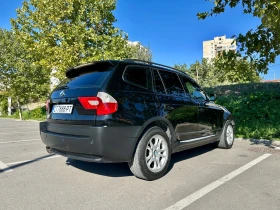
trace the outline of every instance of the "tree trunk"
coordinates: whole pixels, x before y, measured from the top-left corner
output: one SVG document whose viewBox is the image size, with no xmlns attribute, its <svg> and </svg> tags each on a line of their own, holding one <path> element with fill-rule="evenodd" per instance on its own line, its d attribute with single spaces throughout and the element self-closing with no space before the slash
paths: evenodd
<svg viewBox="0 0 280 210">
<path fill-rule="evenodd" d="M 20 103 L 18 97 L 17 98 L 17 102 L 19 113 L 20 120 L 22 120 L 22 112 Z"/>
</svg>

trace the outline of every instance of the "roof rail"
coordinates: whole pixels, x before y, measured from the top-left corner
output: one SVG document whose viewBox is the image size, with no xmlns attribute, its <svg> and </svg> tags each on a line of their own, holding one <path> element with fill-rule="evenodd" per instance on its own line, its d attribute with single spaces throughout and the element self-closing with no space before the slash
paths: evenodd
<svg viewBox="0 0 280 210">
<path fill-rule="evenodd" d="M 181 71 L 177 69 L 169 66 L 156 63 L 150 61 L 146 61 L 138 59 L 126 59 L 122 61 L 127 61 L 143 63 L 155 66 L 158 66 L 167 68 L 175 70 L 179 71 Z"/>
</svg>

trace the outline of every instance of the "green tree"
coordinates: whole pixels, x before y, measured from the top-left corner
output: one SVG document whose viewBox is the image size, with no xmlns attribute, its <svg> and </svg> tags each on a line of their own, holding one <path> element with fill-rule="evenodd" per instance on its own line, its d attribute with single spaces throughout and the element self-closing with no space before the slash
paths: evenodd
<svg viewBox="0 0 280 210">
<path fill-rule="evenodd" d="M 235 83 L 252 82 L 259 82 L 260 78 L 257 72 L 255 63 L 253 62 L 251 63 L 247 60 L 245 58 L 231 59 L 227 56 L 224 56 L 224 54 L 220 54 L 214 59 L 210 60 L 203 58 L 201 62 L 197 61 L 188 68 L 186 64 L 180 64 L 174 65 L 174 69 L 175 68 L 184 72 L 185 72 L 198 82 L 201 86 L 206 87 L 211 87 L 223 84 Z"/>
<path fill-rule="evenodd" d="M 142 43 L 138 43 L 134 45 L 132 44 L 128 45 L 128 58 L 144 60 L 145 61 L 152 61 L 152 53 L 150 47 L 146 47 L 142 45 L 140 44 Z"/>
<path fill-rule="evenodd" d="M 252 29 L 248 31 L 245 35 L 241 34 L 237 36 L 236 40 L 239 46 L 239 52 L 236 54 L 238 55 L 230 54 L 226 56 L 232 57 L 237 56 L 238 58 L 242 54 L 246 56 L 246 59 L 256 55 L 254 63 L 256 70 L 260 73 L 267 73 L 269 64 L 274 63 L 277 56 L 280 55 L 280 0 L 214 0 L 214 6 L 210 12 L 197 13 L 199 19 L 205 19 L 209 17 L 214 15 L 218 15 L 225 12 L 226 7 L 234 8 L 238 5 L 242 5 L 244 14 L 250 14 L 256 17 L 261 19 L 261 23 L 256 29 Z"/>
<path fill-rule="evenodd" d="M 206 87 L 210 86 L 214 86 L 220 83 L 219 80 L 219 79 L 216 74 L 216 69 L 212 62 L 207 59 L 204 58 L 200 61 L 202 62 L 196 61 L 196 63 L 191 65 L 190 67 L 190 71 L 193 72 L 194 77 L 201 86 Z"/>
<path fill-rule="evenodd" d="M 178 64 L 174 65 L 174 69 L 175 68 L 184 72 L 185 72 L 194 79 L 202 86 L 205 87 L 210 86 L 214 86 L 218 84 L 219 84 L 218 78 L 216 76 L 216 71 L 214 65 L 206 59 L 202 59 L 201 62 L 197 61 L 193 64 L 192 63 L 188 69 L 186 64 Z"/>
<path fill-rule="evenodd" d="M 187 73 L 189 69 L 188 70 L 187 64 L 175 64 L 174 67 L 176 69 Z"/>
<path fill-rule="evenodd" d="M 13 30 L 22 42 L 24 49 L 28 52 L 29 58 L 33 60 L 33 63 L 38 64 L 49 70 L 50 73 L 53 68 L 57 70 L 56 76 L 60 79 L 64 77 L 64 73 L 67 68 L 83 63 L 91 62 L 96 60 L 107 59 L 120 59 L 128 57 L 127 44 L 127 38 L 122 31 L 112 25 L 116 20 L 112 12 L 116 7 L 116 0 L 25 0 L 21 8 L 17 10 L 17 18 L 11 20 Z"/>
<path fill-rule="evenodd" d="M 22 43 L 13 32 L 2 29 L 0 29 L 0 83 L 0 91 L 3 96 L 7 98 L 8 96 L 11 97 L 14 102 L 16 102 L 19 114 L 21 120 L 21 106 L 31 100 L 37 100 L 45 97 L 49 91 L 49 77 L 46 70 L 41 66 L 33 64 L 30 60 L 28 55 L 22 46 Z"/>
<path fill-rule="evenodd" d="M 176 64 L 175 63 L 174 68 L 183 72 L 187 74 L 192 77 L 194 77 L 195 74 L 192 72 L 190 68 L 188 68 L 187 64 Z"/>
<path fill-rule="evenodd" d="M 189 69 L 187 66 L 187 64 L 175 64 L 174 67 L 176 69 L 186 73 L 187 74 L 191 77 L 194 78 L 196 77 L 196 70 L 195 65 L 197 65 L 197 62 L 196 64 L 192 64 Z"/>
<path fill-rule="evenodd" d="M 253 82 L 260 82 L 260 78 L 257 70 L 255 61 L 253 59 L 249 60 L 244 57 L 235 58 L 234 54 L 231 56 L 227 56 L 230 54 L 225 52 L 220 54 L 214 59 L 213 60 L 213 65 L 215 66 L 216 76 L 218 79 L 220 83 L 232 83 Z M 231 52 L 232 54 L 235 52 Z"/>
</svg>

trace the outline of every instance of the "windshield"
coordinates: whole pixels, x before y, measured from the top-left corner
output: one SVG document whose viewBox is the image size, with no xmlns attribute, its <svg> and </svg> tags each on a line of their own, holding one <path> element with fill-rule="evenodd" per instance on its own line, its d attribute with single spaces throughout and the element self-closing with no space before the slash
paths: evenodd
<svg viewBox="0 0 280 210">
<path fill-rule="evenodd" d="M 96 87 L 100 87 L 108 76 L 110 75 L 112 68 L 108 68 L 107 70 L 95 71 L 87 73 L 82 74 L 77 76 L 73 78 L 67 78 L 61 82 L 59 86 L 55 89 L 73 88 L 84 87 L 92 87 L 92 86 Z"/>
</svg>

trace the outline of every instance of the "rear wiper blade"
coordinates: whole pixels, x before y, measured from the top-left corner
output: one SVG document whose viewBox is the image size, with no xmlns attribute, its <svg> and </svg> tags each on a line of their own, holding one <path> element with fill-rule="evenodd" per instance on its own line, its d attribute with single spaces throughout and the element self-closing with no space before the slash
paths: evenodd
<svg viewBox="0 0 280 210">
<path fill-rule="evenodd" d="M 69 89 L 69 86 L 65 85 L 63 85 L 58 87 L 54 90 L 68 89 Z"/>
</svg>

